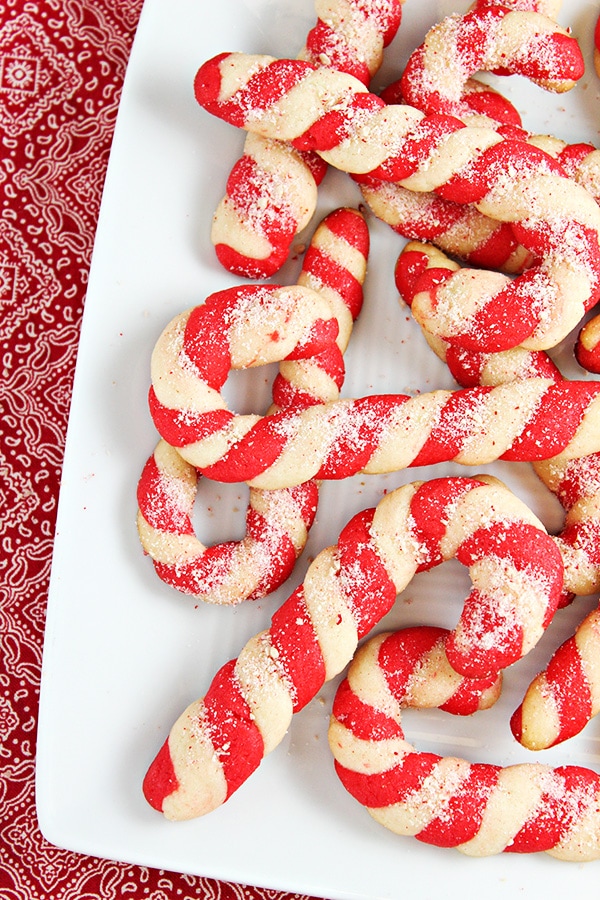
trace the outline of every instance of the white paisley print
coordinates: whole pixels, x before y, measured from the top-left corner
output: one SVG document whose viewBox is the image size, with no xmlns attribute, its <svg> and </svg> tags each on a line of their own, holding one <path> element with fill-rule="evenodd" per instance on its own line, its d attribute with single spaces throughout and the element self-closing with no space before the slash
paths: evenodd
<svg viewBox="0 0 600 900">
<path fill-rule="evenodd" d="M 0 895 L 3 900 L 65 900 L 128 898 L 151 900 L 174 898 L 282 898 L 285 894 L 86 857 L 51 846 L 42 836 L 36 822 L 34 783 L 37 711 L 46 601 L 62 458 L 80 323 L 101 192 L 127 59 L 142 4 L 141 0 L 13 0 L 0 3 L 0 542 Z"/>
</svg>

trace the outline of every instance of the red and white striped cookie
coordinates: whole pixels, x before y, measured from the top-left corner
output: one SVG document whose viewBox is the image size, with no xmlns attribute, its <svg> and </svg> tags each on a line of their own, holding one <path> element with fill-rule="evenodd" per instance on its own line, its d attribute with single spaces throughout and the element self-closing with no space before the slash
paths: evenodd
<svg viewBox="0 0 600 900">
<path fill-rule="evenodd" d="M 493 129 L 469 127 L 451 116 L 428 116 L 408 106 L 388 106 L 353 78 L 327 69 L 314 70 L 299 61 L 224 53 L 203 64 L 195 79 L 196 98 L 206 110 L 233 124 L 267 136 L 290 140 L 298 149 L 315 149 L 330 163 L 353 174 L 395 181 L 414 191 L 433 191 L 450 200 L 474 203 L 481 213 L 511 224 L 519 241 L 540 261 L 512 282 L 499 273 L 472 271 L 456 277 L 444 292 L 445 304 L 433 299 L 423 311 L 432 319 L 432 329 L 462 346 L 494 352 L 522 344 L 529 349 L 546 349 L 556 344 L 575 327 L 597 299 L 600 286 L 600 209 L 584 188 L 565 177 L 563 169 L 547 153 L 520 140 L 506 140 Z M 511 316 L 500 314 L 510 307 Z"/>
<path fill-rule="evenodd" d="M 600 608 L 596 608 L 585 617 L 572 636 L 558 648 L 546 668 L 535 677 L 529 686 L 522 702 L 511 718 L 511 729 L 516 739 L 524 746 L 531 750 L 543 750 L 561 743 L 581 732 L 592 718 L 600 712 Z"/>
<path fill-rule="evenodd" d="M 229 662 L 216 674 L 205 696 L 184 710 L 145 776 L 144 793 L 149 803 L 173 820 L 205 815 L 226 801 L 285 735 L 293 715 L 313 699 L 325 682 L 340 673 L 353 656 L 359 642 L 393 606 L 397 593 L 404 589 L 414 574 L 454 557 L 469 567 L 473 586 L 455 630 L 443 641 L 451 667 L 476 678 L 497 672 L 529 651 L 539 638 L 554 614 L 562 587 L 563 569 L 559 552 L 536 517 L 499 481 L 481 476 L 475 479 L 452 478 L 409 484 L 387 495 L 375 508 L 356 515 L 343 530 L 336 546 L 323 550 L 312 563 L 303 582 L 273 616 L 270 628 L 250 639 L 237 659 Z"/>
<path fill-rule="evenodd" d="M 156 572 L 163 581 L 183 592 L 206 602 L 232 605 L 270 593 L 288 577 L 305 545 L 318 503 L 318 487 L 314 480 L 276 491 L 251 490 L 246 518 L 246 535 L 242 540 L 225 542 L 207 548 L 194 534 L 193 512 L 198 486 L 198 473 L 173 447 L 161 440 L 146 464 L 138 485 L 138 530 L 143 549 L 153 559 Z M 369 233 L 363 217 L 355 210 L 343 208 L 330 213 L 316 229 L 304 260 L 297 284 L 317 293 L 325 299 L 338 326 L 337 339 L 307 358 L 282 362 L 273 386 L 274 411 L 294 406 L 304 408 L 336 398 L 344 378 L 343 354 L 349 341 L 354 321 L 361 310 L 369 244 Z"/>
<path fill-rule="evenodd" d="M 393 98 L 400 93 L 405 102 L 427 113 L 442 113 L 452 115 L 472 124 L 488 124 L 501 121 L 507 124 L 520 124 L 520 118 L 512 106 L 487 89 L 480 93 L 464 90 L 468 79 L 479 71 L 519 74 L 549 91 L 562 92 L 570 90 L 584 73 L 583 59 L 576 41 L 568 31 L 540 13 L 515 9 L 495 2 L 479 4 L 463 15 L 449 16 L 433 26 L 422 44 L 411 55 L 399 83 L 389 88 L 386 102 L 396 102 Z"/>
<path fill-rule="evenodd" d="M 212 296 L 203 306 L 176 318 L 161 335 L 153 359 L 153 383 L 150 393 L 150 410 L 160 435 L 206 476 L 225 482 L 245 481 L 264 490 L 288 487 L 315 478 L 320 480 L 339 479 L 359 473 L 378 474 L 451 460 L 472 467 L 496 460 L 531 461 L 559 456 L 568 459 L 600 451 L 600 384 L 535 378 L 489 387 L 485 386 L 455 391 L 439 390 L 412 397 L 405 395 L 375 395 L 353 400 L 338 400 L 304 409 L 293 407 L 271 415 L 236 415 L 227 409 L 219 390 L 229 371 L 229 332 L 218 324 L 225 304 L 238 298 L 237 290 Z M 257 317 L 268 311 L 266 303 L 242 323 L 252 334 L 279 335 L 285 316 L 275 305 L 275 315 L 258 324 Z M 329 324 L 316 320 L 315 329 L 290 335 L 289 353 L 310 355 L 316 344 L 307 337 L 326 336 Z M 284 289 L 286 315 L 299 309 L 294 303 L 298 293 Z M 265 289 L 263 300 L 273 296 Z M 249 358 L 255 359 L 254 344 Z"/>
<path fill-rule="evenodd" d="M 318 188 L 327 170 L 327 164 L 313 151 L 298 151 L 286 142 L 248 134 L 242 157 L 234 164 L 227 181 L 226 191 L 214 214 L 211 235 L 217 256 L 223 266 L 234 274 L 251 278 L 271 277 L 287 259 L 296 236 L 307 226 L 315 212 Z M 367 85 L 381 64 L 384 48 L 392 41 L 400 25 L 403 0 L 317 0 L 315 5 L 318 19 L 298 57 L 317 66 L 328 66 L 351 74 Z"/>
<path fill-rule="evenodd" d="M 145 465 L 138 486 L 138 532 L 144 552 L 152 558 L 156 572 L 162 581 L 181 592 L 204 602 L 231 605 L 265 596 L 283 583 L 290 574 L 305 545 L 318 506 L 318 487 L 314 479 L 295 487 L 274 491 L 251 490 L 246 515 L 246 534 L 242 540 L 223 542 L 207 547 L 196 536 L 193 521 L 193 512 L 198 490 L 198 476 L 194 467 L 184 461 L 174 448 L 161 440 Z"/>
<path fill-rule="evenodd" d="M 481 857 L 503 852 L 528 853 L 545 851 L 556 858 L 581 862 L 600 858 L 600 775 L 580 766 L 552 766 L 527 763 L 504 767 L 419 751 L 405 739 L 401 722 L 402 706 L 432 705 L 429 696 L 423 704 L 420 696 L 406 695 L 402 676 L 396 680 L 393 666 L 406 667 L 401 637 L 397 645 L 375 638 L 359 650 L 335 697 L 328 739 L 342 784 L 376 821 L 398 835 L 414 836 L 420 841 L 444 848 L 454 847 L 466 855 Z M 443 668 L 427 680 L 422 692 L 437 690 L 436 681 L 445 677 Z"/>
</svg>

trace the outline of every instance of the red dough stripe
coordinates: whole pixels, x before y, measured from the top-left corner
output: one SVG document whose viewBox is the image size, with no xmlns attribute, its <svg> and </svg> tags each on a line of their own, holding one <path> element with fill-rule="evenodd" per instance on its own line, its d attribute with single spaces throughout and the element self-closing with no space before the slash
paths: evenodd
<svg viewBox="0 0 600 900">
<path fill-rule="evenodd" d="M 461 545 L 457 553 L 457 559 L 469 567 L 486 555 L 503 556 L 518 571 L 538 569 L 538 578 L 552 571 L 559 571 L 562 565 L 562 559 L 554 543 L 548 544 L 548 552 L 542 560 L 532 561 L 530 547 L 540 530 L 526 522 L 495 522 L 491 525 L 483 527 L 472 533 Z"/>
<path fill-rule="evenodd" d="M 355 619 L 359 640 L 368 633 L 374 625 L 384 617 L 394 604 L 397 592 L 396 588 L 374 547 L 370 532 L 370 528 L 376 509 L 369 509 L 355 515 L 342 531 L 338 540 L 338 555 L 342 571 L 354 572 L 356 580 L 360 572 L 359 592 L 356 597 L 356 585 L 346 598 Z M 362 602 L 366 596 L 370 599 L 368 603 Z"/>
<path fill-rule="evenodd" d="M 326 285 L 331 286 L 342 294 L 346 299 L 353 318 L 357 317 L 362 305 L 363 293 L 361 284 L 346 268 L 321 250 L 313 247 L 307 253 L 305 260 L 305 266 L 310 269 L 312 275 Z"/>
<path fill-rule="evenodd" d="M 376 95 L 365 91 L 356 93 L 349 97 L 345 109 L 331 109 L 314 122 L 304 133 L 295 138 L 291 142 L 294 147 L 300 151 L 315 150 L 322 152 L 336 148 L 348 135 L 348 117 L 357 116 L 366 112 L 374 113 L 385 106 L 384 101 Z"/>
<path fill-rule="evenodd" d="M 410 679 L 417 669 L 422 657 L 432 649 L 447 633 L 445 629 L 432 627 L 424 628 L 408 628 L 398 632 L 393 632 L 384 639 L 379 649 L 378 658 L 378 664 L 383 672 L 387 683 L 393 696 L 401 701 L 406 695 Z"/>
<path fill-rule="evenodd" d="M 431 482 L 426 483 L 415 494 L 411 502 L 411 515 L 414 523 L 412 529 L 415 536 L 427 551 L 422 568 L 428 569 L 442 561 L 440 543 L 446 531 L 449 512 L 453 504 L 462 496 L 478 485 L 471 479 L 458 477 L 451 479 L 437 479 L 435 485 L 435 492 L 431 488 Z"/>
<path fill-rule="evenodd" d="M 355 694 L 346 678 L 340 684 L 336 692 L 332 709 L 333 716 L 347 728 L 351 731 L 353 735 L 362 740 L 371 739 L 375 736 L 380 740 L 404 737 L 402 729 L 396 721 L 386 713 L 362 702 L 359 697 Z"/>
<path fill-rule="evenodd" d="M 150 387 L 148 396 L 149 410 L 157 430 L 163 439 L 173 447 L 182 447 L 200 440 L 222 429 L 225 430 L 234 418 L 234 414 L 227 409 L 217 409 L 202 413 L 193 413 L 188 410 L 175 409 L 164 406 L 158 401 L 154 388 Z"/>
<path fill-rule="evenodd" d="M 516 438 L 508 452 L 504 454 L 503 459 L 515 461 L 533 457 L 538 447 L 543 443 L 548 452 L 548 457 L 555 456 L 562 452 L 565 446 L 565 435 L 573 436 L 581 423 L 589 403 L 599 393 L 600 384 L 593 382 L 575 382 L 559 381 L 549 386 L 544 398 L 537 411 L 529 420 L 527 428 Z M 553 411 L 553 419 L 551 422 L 544 413 L 547 404 L 551 404 Z M 560 428 L 556 427 L 560 422 Z"/>
<path fill-rule="evenodd" d="M 294 712 L 299 711 L 314 697 L 325 681 L 325 669 L 321 652 L 304 600 L 303 589 L 301 585 L 273 616 L 270 632 L 271 642 L 277 653 L 278 664 L 286 674 L 294 696 Z"/>
<path fill-rule="evenodd" d="M 182 534 L 193 534 L 193 526 L 189 513 L 179 503 L 159 502 L 152 502 L 151 498 L 163 495 L 162 483 L 163 477 L 153 455 L 146 462 L 139 481 L 137 491 L 138 506 L 146 521 L 153 527 L 160 530 Z"/>
<path fill-rule="evenodd" d="M 435 464 L 446 460 L 455 458 L 460 452 L 467 434 L 469 412 L 491 389 L 477 386 L 467 391 L 457 391 L 448 398 L 448 402 L 444 404 L 436 423 L 411 465 L 415 467 Z"/>
<path fill-rule="evenodd" d="M 523 853 L 550 850 L 557 846 L 589 806 L 590 802 L 597 793 L 600 785 L 600 778 L 590 770 L 576 766 L 564 766 L 554 769 L 553 793 L 545 793 L 542 803 L 533 818 L 524 824 L 522 828 L 515 836 L 513 843 L 506 848 L 506 852 Z M 570 802 L 565 802 L 565 798 L 571 798 Z"/>
<path fill-rule="evenodd" d="M 542 49 L 538 57 L 530 56 L 523 67 L 522 74 L 532 80 L 539 80 L 546 79 L 549 75 L 554 81 L 565 80 L 577 81 L 584 75 L 584 69 L 581 54 L 572 36 L 556 33 L 542 36 L 538 43 Z M 539 61 L 543 59 L 544 65 Z"/>
<path fill-rule="evenodd" d="M 240 482 L 249 481 L 265 469 L 274 464 L 287 444 L 285 433 L 285 422 L 294 418 L 294 408 L 263 418 L 247 433 L 244 440 L 233 447 L 217 462 L 203 469 L 204 475 L 217 481 L 232 482 Z"/>
<path fill-rule="evenodd" d="M 158 811 L 162 811 L 164 801 L 167 797 L 178 789 L 179 785 L 169 748 L 169 742 L 166 740 L 154 760 L 151 768 L 145 776 L 142 787 L 144 795 L 148 803 Z"/>
<path fill-rule="evenodd" d="M 353 228 L 348 227 L 349 225 L 348 213 L 350 210 L 343 208 L 344 209 L 334 210 L 326 219 L 328 230 L 360 252 L 363 256 L 367 257 L 370 249 L 370 237 L 368 228 L 357 227 Z M 355 212 L 353 214 L 356 226 L 358 226 L 362 217 Z"/>
<path fill-rule="evenodd" d="M 235 659 L 222 666 L 213 680 L 205 697 L 206 719 L 209 733 L 219 756 L 226 780 L 228 797 L 243 783 L 256 768 L 262 760 L 264 748 L 262 737 L 253 719 L 251 711 L 243 697 L 235 673 Z"/>
<path fill-rule="evenodd" d="M 359 803 L 372 808 L 384 807 L 410 798 L 411 794 L 419 792 L 424 782 L 433 772 L 440 758 L 434 754 L 418 753 L 409 753 L 403 758 L 401 763 L 396 767 L 381 773 L 367 775 L 348 769 L 336 762 L 335 769 L 343 785 Z"/>
<path fill-rule="evenodd" d="M 231 541 L 206 548 L 201 556 L 188 562 L 179 562 L 175 565 L 154 561 L 155 569 L 162 581 L 181 592 L 195 596 L 202 591 L 215 590 L 223 580 L 227 579 L 230 573 L 236 557 L 236 543 Z M 254 599 L 255 591 L 243 599 Z"/>
<path fill-rule="evenodd" d="M 579 733 L 589 720 L 592 714 L 592 701 L 589 684 L 582 666 L 581 657 L 577 649 L 575 638 L 573 637 L 561 646 L 550 662 L 546 671 L 547 679 L 552 689 L 554 698 L 557 705 L 561 726 L 556 743 L 562 742 L 575 734 Z"/>
<path fill-rule="evenodd" d="M 441 815 L 432 820 L 416 837 L 420 841 L 440 847 L 454 847 L 472 839 L 479 832 L 486 806 L 493 789 L 497 786 L 499 767 L 487 764 L 473 764 L 470 768 L 467 776 L 461 783 L 444 806 Z M 452 821 L 452 829 L 448 828 L 448 821 Z"/>
</svg>

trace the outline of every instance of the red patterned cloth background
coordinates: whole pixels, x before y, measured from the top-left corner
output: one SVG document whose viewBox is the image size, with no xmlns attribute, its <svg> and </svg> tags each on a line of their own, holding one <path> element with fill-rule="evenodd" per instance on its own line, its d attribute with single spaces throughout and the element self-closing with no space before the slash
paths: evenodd
<svg viewBox="0 0 600 900">
<path fill-rule="evenodd" d="M 34 783 L 37 714 L 46 603 L 63 451 L 80 326 L 97 217 L 123 78 L 143 0 L 10 0 L 0 3 L 0 329 L 1 351 L 0 408 L 0 897 L 4 900 L 73 900 L 84 898 L 214 898 L 284 897 L 279 893 L 85 857 L 51 846 L 38 831 Z"/>
</svg>

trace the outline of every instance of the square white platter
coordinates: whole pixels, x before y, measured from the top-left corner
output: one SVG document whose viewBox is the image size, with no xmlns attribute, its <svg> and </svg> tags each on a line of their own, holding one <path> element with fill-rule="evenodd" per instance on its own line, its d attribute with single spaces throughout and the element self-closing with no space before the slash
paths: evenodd
<svg viewBox="0 0 600 900">
<path fill-rule="evenodd" d="M 484 890 L 489 900 L 523 894 L 535 885 L 537 896 L 592 895 L 600 864 L 562 864 L 544 855 L 473 860 L 388 834 L 345 792 L 334 775 L 326 735 L 334 683 L 296 717 L 283 743 L 224 806 L 201 820 L 170 824 L 147 805 L 140 790 L 144 773 L 183 707 L 204 693 L 220 665 L 237 655 L 247 639 L 268 625 L 272 612 L 302 579 L 309 559 L 334 540 L 352 514 L 379 501 L 384 492 L 415 479 L 470 472 L 451 465 L 323 485 L 319 511 L 304 555 L 287 584 L 269 598 L 233 608 L 202 606 L 162 585 L 139 547 L 135 525 L 137 478 L 157 439 L 146 407 L 151 347 L 172 316 L 217 290 L 239 282 L 217 265 L 209 237 L 211 217 L 245 137 L 198 108 L 191 89 L 195 71 L 204 60 L 226 49 L 295 57 L 316 16 L 311 0 L 219 0 L 146 0 L 126 77 L 100 217 L 82 331 L 67 442 L 47 618 L 38 745 L 37 801 L 42 832 L 55 845 L 89 854 L 166 869 L 331 898 L 400 898 L 404 896 L 462 898 Z M 372 247 L 364 307 L 348 351 L 345 396 L 412 392 L 455 386 L 397 300 L 392 268 L 403 242 L 387 226 L 371 219 Z M 436 712 L 406 715 L 406 735 L 421 748 L 504 764 L 533 758 L 512 740 L 507 722 L 530 678 L 599 598 L 592 596 L 560 613 L 536 652 L 506 673 L 504 696 L 492 711 L 462 722 Z M 580 39 L 589 71 L 569 95 L 551 96 L 515 77 L 501 82 L 531 131 L 555 134 L 570 141 L 598 141 L 599 85 L 591 63 L 596 6 L 582 0 L 570 0 L 559 19 Z M 380 629 L 423 622 L 451 626 L 468 588 L 465 572 L 454 562 L 414 579 Z M 204 543 L 241 536 L 248 489 L 202 482 L 196 526 Z M 406 0 L 402 25 L 375 84 L 384 85 L 399 76 L 408 54 L 443 15 L 466 11 L 467 3 Z M 484 469 L 501 477 L 537 512 L 551 531 L 561 528 L 562 511 L 526 465 L 495 464 Z M 598 726 L 592 723 L 580 738 L 534 759 L 599 766 Z M 264 411 L 269 401 L 268 376 L 235 378 L 230 396 L 238 411 Z M 330 171 L 320 193 L 319 217 L 339 205 L 360 203 L 359 193 L 348 177 Z M 567 376 L 579 377 L 568 341 L 554 354 Z M 293 258 L 273 280 L 293 284 L 301 262 Z"/>
</svg>

